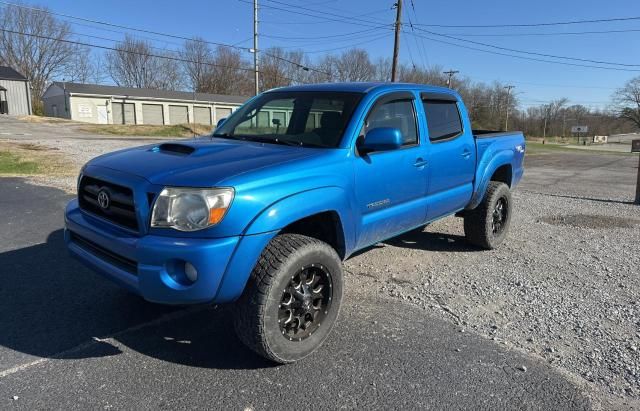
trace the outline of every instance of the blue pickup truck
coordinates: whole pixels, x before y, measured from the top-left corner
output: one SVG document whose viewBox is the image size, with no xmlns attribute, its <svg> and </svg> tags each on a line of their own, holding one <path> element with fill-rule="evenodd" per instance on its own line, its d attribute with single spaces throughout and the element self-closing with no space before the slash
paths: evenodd
<svg viewBox="0 0 640 411">
<path fill-rule="evenodd" d="M 123 150 L 97 157 L 84 166 L 78 180 L 78 195 L 65 209 L 65 241 L 71 253 L 91 268 L 149 301 L 169 304 L 234 303 L 235 329 L 240 339 L 255 352 L 275 362 L 289 363 L 307 356 L 324 342 L 337 318 L 343 294 L 343 260 L 359 250 L 453 214 L 463 218 L 467 241 L 486 250 L 496 247 L 505 239 L 513 211 L 510 192 L 522 178 L 525 143 L 521 132 L 473 131 L 461 97 L 450 89 L 413 84 L 387 83 L 338 83 L 278 88 L 254 97 L 221 122 L 210 136 Z"/>
</svg>

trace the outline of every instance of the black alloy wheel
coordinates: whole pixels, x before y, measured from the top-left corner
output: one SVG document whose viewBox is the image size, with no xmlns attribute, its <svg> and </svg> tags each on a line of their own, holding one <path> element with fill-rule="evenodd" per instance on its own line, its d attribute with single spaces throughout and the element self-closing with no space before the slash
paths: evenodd
<svg viewBox="0 0 640 411">
<path fill-rule="evenodd" d="M 509 229 L 513 208 L 511 193 L 508 185 L 502 182 L 491 181 L 488 185 L 484 196 L 480 204 L 476 208 L 464 211 L 464 232 L 469 243 L 484 249 L 493 249 L 499 246 L 505 239 Z"/>
<path fill-rule="evenodd" d="M 497 200 L 493 213 L 492 218 L 492 231 L 495 236 L 501 233 L 505 226 L 505 222 L 507 221 L 508 206 L 506 197 L 502 197 Z"/>
<path fill-rule="evenodd" d="M 251 274 L 244 292 L 236 304 L 235 319 L 234 324 L 237 335 L 246 346 L 258 354 L 277 363 L 289 363 L 300 360 L 318 349 L 328 337 L 338 317 L 343 293 L 343 269 L 341 260 L 335 249 L 325 242 L 301 234 L 283 233 L 273 238 L 262 252 Z"/>
<path fill-rule="evenodd" d="M 318 264 L 303 266 L 299 272 L 292 277 L 288 285 L 283 291 L 279 309 L 279 323 L 282 334 L 290 341 L 301 341 L 309 337 L 320 327 L 330 308 L 332 297 L 332 283 L 330 274 L 325 266 Z"/>
</svg>

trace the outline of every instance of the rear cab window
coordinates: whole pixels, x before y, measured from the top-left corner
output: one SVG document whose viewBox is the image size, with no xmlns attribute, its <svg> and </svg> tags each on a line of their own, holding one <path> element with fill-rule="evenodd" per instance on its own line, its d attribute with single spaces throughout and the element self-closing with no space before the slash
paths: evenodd
<svg viewBox="0 0 640 411">
<path fill-rule="evenodd" d="M 462 135 L 463 131 L 463 127 L 457 101 L 447 95 L 447 99 L 427 98 L 422 99 L 430 141 L 434 142 L 438 142 L 450 140 Z"/>
</svg>

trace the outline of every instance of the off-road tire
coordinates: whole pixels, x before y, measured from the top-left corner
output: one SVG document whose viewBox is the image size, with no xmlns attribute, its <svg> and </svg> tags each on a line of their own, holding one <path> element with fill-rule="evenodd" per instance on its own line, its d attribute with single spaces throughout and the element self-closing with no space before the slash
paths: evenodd
<svg viewBox="0 0 640 411">
<path fill-rule="evenodd" d="M 299 234 L 282 234 L 272 239 L 263 251 L 251 274 L 242 296 L 236 303 L 234 327 L 239 338 L 246 346 L 261 356 L 277 363 L 289 363 L 297 361 L 309 355 L 321 346 L 328 336 L 338 316 L 342 298 L 343 282 L 343 272 L 341 259 L 333 248 L 320 240 Z M 321 265 L 330 275 L 330 302 L 327 311 L 315 332 L 300 341 L 292 341 L 284 335 L 279 320 L 283 292 L 301 269 L 312 265 Z"/>
<path fill-rule="evenodd" d="M 493 249 L 499 246 L 503 242 L 507 235 L 511 219 L 512 211 L 512 201 L 510 189 L 506 184 L 499 182 L 491 181 L 488 186 L 486 193 L 481 203 L 474 210 L 467 210 L 464 214 L 464 230 L 467 241 L 472 244 L 481 248 L 488 249 Z M 494 232 L 494 214 L 496 207 L 500 201 L 503 201 L 505 217 L 501 228 L 498 232 Z"/>
</svg>

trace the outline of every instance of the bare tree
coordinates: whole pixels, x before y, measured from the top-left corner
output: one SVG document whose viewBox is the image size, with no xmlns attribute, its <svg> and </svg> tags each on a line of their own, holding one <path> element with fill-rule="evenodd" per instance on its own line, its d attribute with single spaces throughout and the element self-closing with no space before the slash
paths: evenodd
<svg viewBox="0 0 640 411">
<path fill-rule="evenodd" d="M 388 82 L 390 80 L 392 61 L 390 58 L 378 58 L 374 64 L 374 74 L 373 78 L 377 81 L 383 81 Z"/>
<path fill-rule="evenodd" d="M 440 66 L 435 66 L 425 69 L 417 67 L 405 65 L 400 65 L 398 72 L 400 81 L 422 84 L 426 84 L 443 86 L 446 85 L 446 78 L 443 73 L 443 68 Z"/>
<path fill-rule="evenodd" d="M 201 37 L 196 37 L 185 42 L 183 50 L 179 53 L 180 57 L 184 60 L 183 65 L 190 89 L 197 92 L 205 92 L 207 87 L 206 83 L 212 69 L 211 64 L 213 60 L 213 53 L 209 45 Z"/>
<path fill-rule="evenodd" d="M 337 58 L 333 55 L 327 54 L 315 62 L 305 61 L 307 65 L 311 65 L 317 70 L 311 71 L 307 74 L 307 82 L 314 83 L 321 83 L 325 82 L 338 81 L 336 78 L 335 71 L 336 62 Z"/>
<path fill-rule="evenodd" d="M 251 75 L 251 70 L 249 66 L 249 62 L 243 59 L 239 50 L 235 50 L 228 47 L 218 46 L 215 51 L 211 62 L 210 69 L 206 74 L 204 91 L 211 93 L 249 95 L 253 94 L 253 79 Z"/>
<path fill-rule="evenodd" d="M 303 83 L 307 81 L 309 71 L 305 62 L 303 52 L 299 51 L 287 51 L 278 47 L 272 47 L 263 51 L 260 59 L 261 75 L 261 90 L 265 90 L 297 83 Z M 328 81 L 327 74 L 319 73 L 321 78 L 324 77 L 324 81 Z M 315 69 L 314 72 L 317 73 L 322 69 Z"/>
<path fill-rule="evenodd" d="M 346 51 L 333 60 L 334 69 L 333 72 L 335 81 L 369 81 L 374 78 L 376 71 L 375 67 L 371 62 L 367 50 L 354 48 Z"/>
<path fill-rule="evenodd" d="M 75 52 L 75 46 L 63 40 L 70 40 L 71 32 L 68 24 L 58 20 L 52 15 L 45 12 L 47 7 L 23 8 L 6 6 L 0 10 L 0 26 L 5 30 L 0 37 L 0 64 L 12 67 L 30 79 L 33 90 L 33 97 L 34 111 L 38 113 L 41 102 L 41 98 L 48 83 L 58 74 L 62 73 L 65 66 L 73 56 Z M 45 11 L 34 10 L 37 8 Z M 19 34 L 28 33 L 29 35 Z"/>
<path fill-rule="evenodd" d="M 123 41 L 117 44 L 115 50 L 107 52 L 107 69 L 115 84 L 130 87 L 175 90 L 180 89 L 183 84 L 182 74 L 175 56 L 168 52 L 156 51 L 148 41 L 136 39 L 127 35 Z"/>
<path fill-rule="evenodd" d="M 101 55 L 92 53 L 91 48 L 84 46 L 78 46 L 75 53 L 73 55 L 65 65 L 62 75 L 66 81 L 82 83 L 101 83 L 104 79 Z"/>
<path fill-rule="evenodd" d="M 614 94 L 613 99 L 620 117 L 632 123 L 635 127 L 640 129 L 640 76 L 630 79 L 621 89 L 620 87 Z"/>
</svg>

